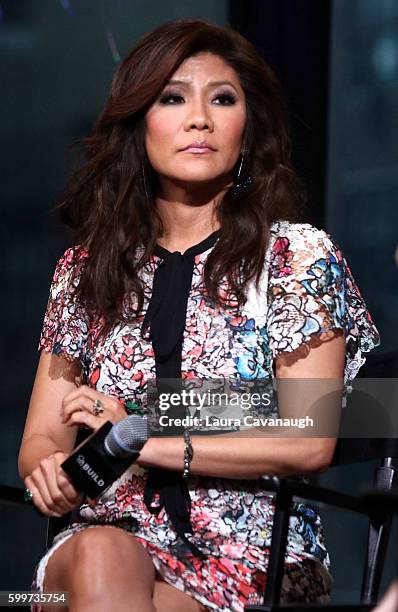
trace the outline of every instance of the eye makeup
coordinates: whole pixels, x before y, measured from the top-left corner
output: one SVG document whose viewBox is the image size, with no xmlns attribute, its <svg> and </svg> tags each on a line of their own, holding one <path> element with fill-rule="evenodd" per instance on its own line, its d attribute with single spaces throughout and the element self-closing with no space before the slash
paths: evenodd
<svg viewBox="0 0 398 612">
<path fill-rule="evenodd" d="M 236 104 L 236 96 L 229 91 L 221 91 L 213 95 L 212 99 L 221 99 L 225 101 L 218 105 L 225 106 L 230 106 Z M 159 103 L 163 105 L 169 104 L 169 100 L 173 98 L 183 100 L 183 96 L 178 91 L 167 90 L 162 93 L 159 99 Z M 175 104 L 174 102 L 170 104 Z"/>
</svg>

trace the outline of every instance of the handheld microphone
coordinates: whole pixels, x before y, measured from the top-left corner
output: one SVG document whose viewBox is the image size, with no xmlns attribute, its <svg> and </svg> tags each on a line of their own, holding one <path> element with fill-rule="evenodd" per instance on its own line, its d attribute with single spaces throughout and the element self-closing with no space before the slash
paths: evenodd
<svg viewBox="0 0 398 612">
<path fill-rule="evenodd" d="M 68 474 L 77 490 L 84 493 L 91 498 L 96 498 L 118 478 L 138 457 L 141 449 L 148 439 L 148 428 L 147 419 L 138 415 L 131 415 L 115 424 L 108 421 L 79 444 L 73 452 L 61 465 L 62 469 Z"/>
</svg>

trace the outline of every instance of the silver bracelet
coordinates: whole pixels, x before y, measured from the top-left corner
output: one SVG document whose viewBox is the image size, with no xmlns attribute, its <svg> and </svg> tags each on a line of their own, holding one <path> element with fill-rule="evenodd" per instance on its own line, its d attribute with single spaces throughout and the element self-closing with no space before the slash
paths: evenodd
<svg viewBox="0 0 398 612">
<path fill-rule="evenodd" d="M 190 474 L 190 463 L 193 457 L 193 449 L 189 432 L 186 428 L 184 431 L 184 441 L 185 445 L 184 450 L 184 467 L 182 476 L 184 479 L 188 479 Z"/>
</svg>

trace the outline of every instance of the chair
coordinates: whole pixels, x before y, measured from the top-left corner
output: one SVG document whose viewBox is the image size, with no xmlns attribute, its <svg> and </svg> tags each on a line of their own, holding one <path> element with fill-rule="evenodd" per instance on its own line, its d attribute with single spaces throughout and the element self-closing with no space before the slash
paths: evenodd
<svg viewBox="0 0 398 612">
<path fill-rule="evenodd" d="M 381 507 L 375 500 L 381 500 L 378 496 L 354 496 L 318 486 L 304 483 L 293 479 L 264 476 L 261 480 L 264 489 L 274 493 L 275 510 L 269 562 L 263 604 L 246 606 L 245 612 L 287 610 L 291 611 L 308 609 L 314 611 L 371 610 L 377 601 L 391 527 L 392 519 L 395 508 L 392 504 Z M 359 604 L 280 604 L 280 600 L 291 508 L 294 498 L 323 503 L 369 516 L 367 552 L 364 566 L 360 600 Z M 374 486 L 377 492 L 387 494 L 394 489 L 398 465 L 398 440 L 382 438 L 367 439 L 339 438 L 332 462 L 333 467 L 379 459 L 380 462 L 374 473 Z M 382 355 L 370 355 L 359 374 L 359 378 L 397 378 L 398 370 L 398 350 Z M 354 399 L 353 409 L 355 413 L 358 406 Z"/>
</svg>

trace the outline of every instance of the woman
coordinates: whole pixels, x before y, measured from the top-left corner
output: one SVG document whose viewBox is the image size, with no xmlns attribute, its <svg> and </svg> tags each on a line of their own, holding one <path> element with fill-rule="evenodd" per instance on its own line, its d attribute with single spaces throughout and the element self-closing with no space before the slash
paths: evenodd
<svg viewBox="0 0 398 612">
<path fill-rule="evenodd" d="M 69 591 L 71 610 L 107 609 L 152 611 L 243 610 L 263 589 L 272 520 L 272 501 L 256 480 L 263 474 L 302 474 L 326 469 L 336 447 L 334 437 L 261 437 L 255 442 L 249 437 L 191 435 L 193 458 L 189 461 L 189 437 L 150 437 L 136 462 L 97 500 L 86 503 L 59 466 L 73 448 L 78 426 L 95 430 L 108 420 L 115 423 L 132 413 L 145 414 L 149 378 L 258 380 L 265 377 L 343 379 L 349 383 L 365 360 L 363 354 L 378 344 L 379 336 L 339 248 L 324 231 L 297 221 L 305 190 L 289 164 L 290 151 L 285 112 L 277 79 L 249 42 L 232 30 L 197 21 L 166 23 L 143 38 L 119 66 L 103 111 L 86 143 L 87 161 L 72 178 L 62 206 L 65 220 L 76 231 L 76 246 L 68 249 L 56 266 L 40 343 L 41 353 L 19 457 L 19 470 L 36 506 L 45 516 L 60 516 L 74 508 L 73 523 L 60 533 L 37 567 L 32 588 L 42 591 Z M 313 601 L 327 599 L 330 589 L 329 563 L 317 511 L 298 503 L 291 523 L 283 600 Z M 188 491 L 192 505 L 190 514 L 182 511 Z M 279 405 L 279 413 L 288 414 L 288 406 Z"/>
</svg>

